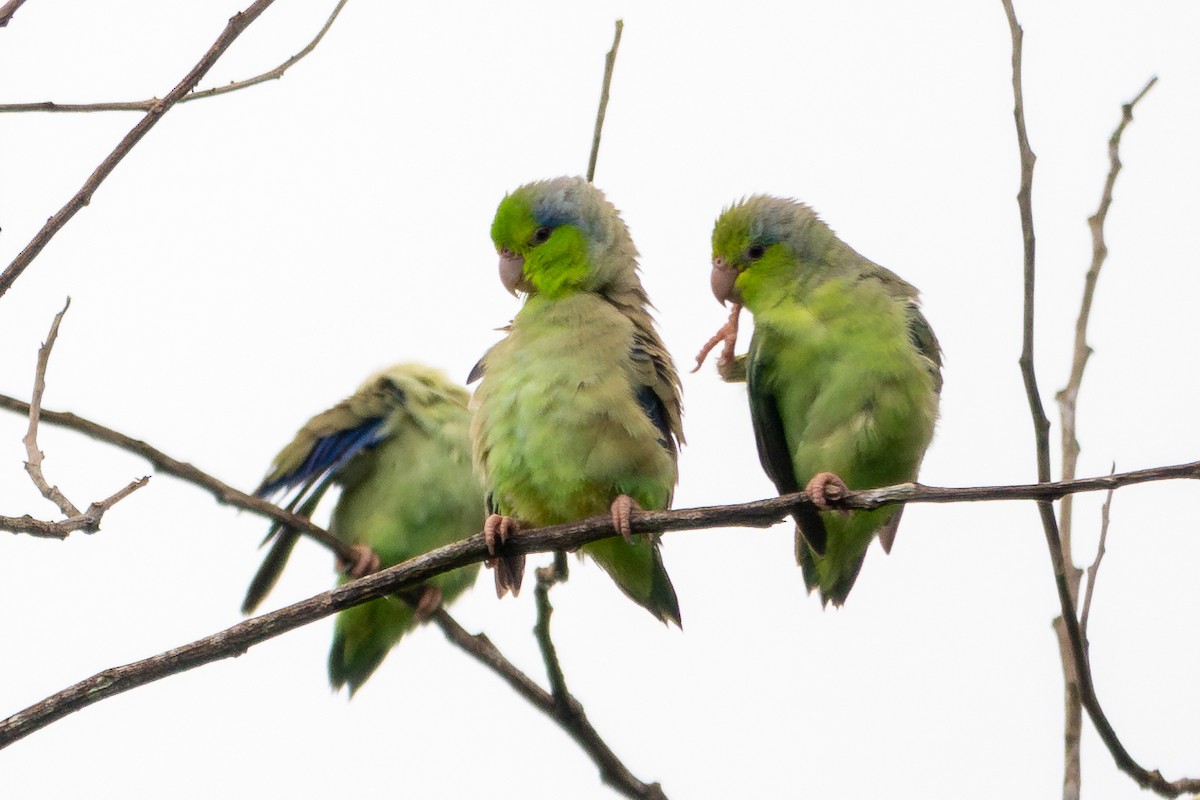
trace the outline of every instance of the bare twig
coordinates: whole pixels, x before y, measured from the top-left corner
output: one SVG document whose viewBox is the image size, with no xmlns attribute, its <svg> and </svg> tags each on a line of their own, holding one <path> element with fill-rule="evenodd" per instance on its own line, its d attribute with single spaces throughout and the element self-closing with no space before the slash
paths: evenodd
<svg viewBox="0 0 1200 800">
<path fill-rule="evenodd" d="M 208 491 L 220 503 L 250 510 L 280 522 L 318 541 L 343 559 L 353 560 L 355 553 L 349 546 L 306 518 L 286 511 L 269 502 L 238 490 L 190 464 L 173 458 L 149 444 L 74 414 L 44 410 L 40 411 L 42 421 L 77 431 L 93 439 L 110 444 L 145 458 L 159 471 L 198 486 Z M 27 415 L 30 405 L 12 396 L 0 395 L 0 408 Z"/>
<path fill-rule="evenodd" d="M 1085 368 L 1092 351 L 1087 342 L 1087 329 L 1099 275 L 1108 253 L 1104 237 L 1104 225 L 1112 202 L 1115 183 L 1122 166 L 1119 156 L 1119 147 L 1123 131 L 1133 119 L 1133 109 L 1158 80 L 1153 76 L 1132 100 L 1122 106 L 1122 119 L 1108 140 L 1108 152 L 1110 165 L 1097 211 L 1088 219 L 1093 245 L 1091 264 L 1086 274 L 1083 295 L 1075 329 L 1072 366 L 1066 386 L 1056 394 L 1062 421 L 1061 443 L 1063 456 L 1062 479 L 1069 480 L 1075 477 L 1080 450 L 1076 426 L 1078 397 Z M 1069 559 L 1071 554 L 1072 510 L 1072 498 L 1068 496 L 1061 503 L 1061 536 L 1065 553 Z M 1071 567 L 1073 594 L 1077 597 L 1081 570 Z"/>
<path fill-rule="evenodd" d="M 283 77 L 285 72 L 309 54 L 320 42 L 331 27 L 348 0 L 340 0 L 314 38 L 301 50 L 274 68 L 250 78 L 231 82 L 226 85 L 192 92 L 179 99 L 179 104 L 226 94 Z M 66 104 L 50 101 L 0 104 L 0 113 L 41 112 L 76 113 L 115 111 L 150 111 L 160 100 L 152 98 L 147 100 L 136 101 Z"/>
<path fill-rule="evenodd" d="M 81 513 L 56 486 L 50 486 L 44 476 L 41 467 L 43 455 L 38 446 L 37 437 L 41 403 L 45 388 L 45 377 L 50 355 L 56 340 L 61 322 L 70 305 L 69 296 L 63 308 L 54 318 L 46 340 L 39 349 L 29 413 L 29 424 L 23 442 L 27 452 L 26 470 L 35 486 L 44 497 L 54 503 L 66 517 L 78 517 Z"/>
<path fill-rule="evenodd" d="M 1149 788 L 1164 796 L 1173 797 L 1183 793 L 1200 791 L 1200 780 L 1190 779 L 1169 782 L 1157 771 L 1148 771 L 1136 762 L 1124 747 L 1103 711 L 1096 694 L 1069 579 L 1057 522 L 1051 503 L 1041 499 L 1038 506 L 1051 561 L 1062 613 L 1062 623 L 1079 689 L 1080 700 L 1119 769 L 1127 773 L 1143 788 Z M 1035 241 L 1033 228 L 1031 190 L 1035 158 L 1026 137 L 1021 82 L 1021 58 L 1022 32 L 1010 0 L 1002 0 L 1011 31 L 1014 104 L 1014 111 L 1021 165 L 1021 185 L 1017 196 L 1024 240 L 1024 304 L 1023 345 L 1020 363 L 1035 431 L 1039 482 L 1048 482 L 1050 477 L 1048 423 L 1037 386 L 1033 362 L 1033 332 Z"/>
<path fill-rule="evenodd" d="M 39 492 L 58 507 L 66 519 L 54 522 L 35 519 L 29 515 L 17 518 L 0 516 L 0 528 L 16 533 L 26 533 L 37 537 L 62 539 L 78 529 L 91 533 L 97 531 L 103 516 L 112 506 L 147 483 L 148 477 L 135 480 L 104 500 L 92 503 L 86 512 L 82 512 L 55 486 L 51 486 L 45 478 L 41 466 L 44 456 L 38 445 L 37 433 L 42 414 L 41 403 L 45 388 L 45 377 L 51 352 L 55 343 L 61 322 L 70 305 L 69 297 L 63 308 L 54 318 L 46 340 L 39 350 L 31 402 L 26 406 L 29 422 L 24 441 L 27 453 L 26 470 Z"/>
<path fill-rule="evenodd" d="M 605 68 L 600 99 L 594 129 L 594 133 L 586 177 L 589 183 L 593 181 L 597 162 L 602 130 L 605 118 L 615 61 L 623 29 L 623 21 L 619 19 L 615 22 L 615 32 L 612 46 L 606 55 L 605 62 Z"/>
<path fill-rule="evenodd" d="M 19 8 L 23 5 L 26 0 L 11 0 L 0 7 L 0 27 L 6 27 Z"/>
<path fill-rule="evenodd" d="M 515 691 L 532 705 L 555 721 L 589 755 L 599 768 L 602 780 L 625 796 L 642 800 L 666 800 L 666 796 L 658 783 L 646 784 L 638 779 L 624 766 L 591 725 L 578 701 L 564 690 L 562 695 L 548 693 L 509 662 L 484 634 L 470 635 L 442 610 L 431 617 L 450 641 L 498 674 Z"/>
<path fill-rule="evenodd" d="M 231 17 L 225 29 L 201 59 L 161 101 L 156 102 L 101 163 L 78 191 L 43 227 L 0 275 L 0 298 L 14 282 L 55 235 L 78 211 L 89 203 L 95 191 L 128 153 L 157 123 L 167 111 L 191 91 L 239 35 L 272 4 L 275 0 L 256 0 L 251 6 Z"/>
<path fill-rule="evenodd" d="M 1108 253 L 1104 237 L 1104 226 L 1113 197 L 1113 191 L 1120 168 L 1119 145 L 1124 128 L 1132 121 L 1133 108 L 1158 80 L 1153 76 L 1134 99 L 1122 107 L 1122 119 L 1109 139 L 1108 148 L 1110 165 L 1097 211 L 1088 219 L 1093 245 L 1091 263 L 1086 274 L 1083 295 L 1075 329 L 1072 364 L 1066 386 L 1056 394 L 1061 420 L 1062 480 L 1075 478 L 1080 450 L 1077 431 L 1077 403 L 1085 368 L 1092 351 L 1087 342 L 1087 330 L 1099 275 Z M 1082 720 L 1080 690 L 1064 622 L 1059 618 L 1053 621 L 1063 662 L 1066 711 L 1064 719 L 1064 800 L 1078 800 L 1081 794 L 1081 754 Z M 1076 565 L 1073 556 L 1073 498 L 1067 495 L 1060 503 L 1060 544 L 1073 605 L 1077 607 L 1082 570 Z M 1081 617 L 1081 633 L 1086 648 L 1086 610 Z M 1089 579 L 1088 599 L 1092 593 Z"/>
<path fill-rule="evenodd" d="M 1095 558 L 1087 570 L 1088 577 L 1082 609 L 1080 626 L 1084 641 L 1085 647 L 1088 647 L 1087 631 L 1094 588 L 1099 567 L 1106 551 L 1106 541 L 1109 527 L 1111 506 L 1113 498 L 1113 490 L 1109 490 L 1101 510 L 1101 529 Z M 1111 469 L 1110 474 L 1115 473 L 1115 462 Z"/>
<path fill-rule="evenodd" d="M 534 629 L 534 635 L 542 655 L 552 696 L 557 702 L 566 703 L 570 696 L 566 686 L 565 677 L 550 632 L 550 617 L 553 611 L 549 596 L 550 589 L 558 583 L 566 580 L 569 574 L 566 553 L 556 552 L 551 566 L 538 568 L 536 572 L 535 602 L 537 610 L 537 617 Z"/>
<path fill-rule="evenodd" d="M 120 489 L 104 500 L 92 503 L 86 511 L 77 513 L 61 521 L 47 521 L 35 519 L 28 515 L 20 517 L 10 517 L 0 516 L 0 530 L 5 530 L 15 533 L 23 533 L 42 538 L 64 539 L 71 533 L 79 530 L 89 533 L 96 532 L 105 513 L 117 503 L 133 492 L 144 487 L 149 481 L 149 476 L 143 476 Z"/>
</svg>

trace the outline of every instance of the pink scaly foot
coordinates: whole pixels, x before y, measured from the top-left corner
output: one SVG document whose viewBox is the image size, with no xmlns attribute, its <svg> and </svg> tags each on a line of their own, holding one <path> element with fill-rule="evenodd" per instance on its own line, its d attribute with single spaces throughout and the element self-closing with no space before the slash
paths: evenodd
<svg viewBox="0 0 1200 800">
<path fill-rule="evenodd" d="M 836 501 L 844 497 L 849 490 L 843 480 L 833 472 L 820 472 L 813 476 L 807 485 L 805 490 L 813 504 L 823 511 L 834 510 L 829 500 Z M 844 509 L 840 509 L 842 514 L 848 516 L 850 512 Z"/>
<path fill-rule="evenodd" d="M 519 524 L 516 519 L 498 514 L 490 514 L 485 520 L 483 532 L 489 553 L 494 556 L 496 555 L 496 546 L 498 540 L 500 544 L 506 543 L 512 534 L 519 530 Z"/>
<path fill-rule="evenodd" d="M 711 351 L 719 344 L 724 345 L 717 364 L 718 372 L 724 377 L 734 360 L 734 353 L 738 331 L 739 318 L 742 308 L 740 304 L 734 303 L 727 321 L 704 345 L 696 358 L 696 366 L 691 370 L 692 374 L 698 371 Z"/>
<path fill-rule="evenodd" d="M 497 555 L 497 541 L 503 546 L 520 528 L 520 522 L 514 518 L 491 513 L 485 521 L 483 532 L 489 553 L 494 557 L 485 560 L 485 566 L 495 569 L 495 584 L 498 599 L 510 592 L 516 597 L 521 587 L 524 570 L 525 558 L 524 554 L 512 555 Z"/>
<path fill-rule="evenodd" d="M 625 494 L 620 494 L 612 503 L 610 510 L 613 526 L 622 536 L 627 543 L 632 543 L 632 517 L 634 511 L 641 512 L 641 507 L 633 498 Z"/>
<path fill-rule="evenodd" d="M 381 563 L 378 555 L 370 548 L 364 545 L 356 544 L 351 547 L 354 554 L 354 559 L 351 563 L 339 559 L 339 565 L 343 572 L 353 578 L 357 579 L 373 573 L 380 569 Z"/>
</svg>

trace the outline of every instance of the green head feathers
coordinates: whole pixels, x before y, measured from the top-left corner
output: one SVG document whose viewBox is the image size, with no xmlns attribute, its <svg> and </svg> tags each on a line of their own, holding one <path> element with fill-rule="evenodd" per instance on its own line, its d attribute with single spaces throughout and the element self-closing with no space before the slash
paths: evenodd
<svg viewBox="0 0 1200 800">
<path fill-rule="evenodd" d="M 356 391 L 356 395 L 393 394 L 402 403 L 410 403 L 420 407 L 432 406 L 445 402 L 461 407 L 466 407 L 470 394 L 461 386 L 453 382 L 440 370 L 423 364 L 410 362 L 397 364 L 379 371 L 365 380 Z"/>
<path fill-rule="evenodd" d="M 892 285 L 889 289 L 893 294 L 915 296 L 915 290 L 887 270 L 863 257 L 839 239 L 811 208 L 797 201 L 765 195 L 753 195 L 724 210 L 715 223 L 712 238 L 713 271 L 712 287 L 719 300 L 745 301 L 751 306 L 766 293 L 789 287 L 815 286 L 829 280 L 870 274 Z"/>
<path fill-rule="evenodd" d="M 499 205 L 491 228 L 491 237 L 501 257 L 501 276 L 510 291 L 537 292 L 552 298 L 576 292 L 594 292 L 603 294 L 627 288 L 631 282 L 636 283 L 636 252 L 628 231 L 617 210 L 596 187 L 579 177 L 562 177 L 525 185 L 508 194 Z"/>
</svg>

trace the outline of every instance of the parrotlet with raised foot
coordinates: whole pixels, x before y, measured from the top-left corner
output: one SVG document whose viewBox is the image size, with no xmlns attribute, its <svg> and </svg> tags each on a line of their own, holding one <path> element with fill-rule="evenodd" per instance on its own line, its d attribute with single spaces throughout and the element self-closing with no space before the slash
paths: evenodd
<svg viewBox="0 0 1200 800">
<path fill-rule="evenodd" d="M 728 348 L 719 366 L 726 381 L 746 380 L 760 461 L 781 494 L 799 491 L 802 484 L 820 511 L 807 506 L 796 513 L 795 553 L 810 591 L 817 590 L 824 604 L 842 605 L 854 584 L 871 540 L 878 534 L 885 551 L 890 551 L 903 508 L 896 505 L 872 511 L 837 512 L 829 509 L 827 494 L 914 481 L 934 431 L 942 382 L 940 346 L 918 305 L 918 291 L 892 272 L 854 252 L 804 203 L 759 194 L 732 205 L 717 218 L 712 237 L 712 290 L 719 301 L 735 303 L 730 321 L 705 349 L 724 339 Z M 745 358 L 732 359 L 738 313 L 742 304 L 754 317 L 754 332 Z"/>
<path fill-rule="evenodd" d="M 417 364 L 399 364 L 369 377 L 352 396 L 310 419 L 278 455 L 256 494 L 267 499 L 283 492 L 289 499 L 285 508 L 308 518 L 332 485 L 341 489 L 329 526 L 330 532 L 354 547 L 356 563 L 344 566 L 351 577 L 360 577 L 478 532 L 484 520 L 484 493 L 472 469 L 467 390 L 449 381 L 439 370 Z M 442 605 L 452 601 L 475 582 L 478 564 L 437 575 L 413 593 L 416 609 L 397 597 L 384 597 L 339 612 L 328 662 L 329 678 L 335 691 L 347 686 L 352 697 L 404 635 Z M 300 534 L 277 523 L 266 537 L 275 541 L 249 588 L 242 609 L 250 614 L 273 587 Z"/>
<path fill-rule="evenodd" d="M 583 546 L 582 551 L 602 567 L 625 593 L 661 621 L 680 623 L 678 601 L 662 560 L 657 535 L 630 535 L 631 516 L 639 509 L 669 508 L 677 478 L 677 450 L 682 441 L 680 388 L 676 370 L 655 329 L 647 296 L 638 277 L 637 253 L 623 219 L 602 192 L 582 178 L 565 177 L 523 185 L 502 199 L 491 229 L 504 287 L 526 297 L 504 338 L 487 352 L 471 376 L 483 378 L 474 396 L 472 432 L 475 459 L 493 510 L 483 529 L 493 547 L 519 528 L 559 524 L 598 514 L 610 514 L 622 536 Z M 523 565 L 519 558 L 499 558 L 496 573 L 498 595 L 519 589 Z"/>
</svg>

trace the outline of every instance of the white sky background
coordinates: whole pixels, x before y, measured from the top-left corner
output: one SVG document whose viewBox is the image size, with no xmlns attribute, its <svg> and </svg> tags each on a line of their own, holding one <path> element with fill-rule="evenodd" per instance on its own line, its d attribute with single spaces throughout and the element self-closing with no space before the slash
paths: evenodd
<svg viewBox="0 0 1200 800">
<path fill-rule="evenodd" d="M 808 201 L 852 246 L 918 285 L 947 357 L 941 422 L 920 479 L 932 485 L 1008 484 L 1034 480 L 1033 436 L 1019 374 L 1021 253 L 1007 23 L 998 2 L 653 4 L 629 3 L 350 3 L 320 48 L 278 82 L 172 109 L 0 301 L 0 392 L 29 397 L 37 348 L 67 294 L 74 298 L 51 363 L 45 405 L 101 421 L 249 490 L 296 428 L 382 365 L 419 358 L 462 378 L 519 306 L 499 285 L 488 229 L 497 201 L 521 182 L 584 170 L 613 19 L 626 21 L 596 180 L 629 222 L 666 342 L 682 369 L 725 316 L 708 291 L 709 235 L 717 212 L 744 193 L 771 192 Z M 1049 622 L 1058 610 L 1043 536 L 1031 503 L 912 506 L 890 558 L 874 547 L 846 608 L 823 612 L 791 560 L 791 527 L 667 534 L 664 549 L 687 627 L 666 630 L 586 564 L 555 592 L 554 633 L 570 685 L 598 729 L 638 778 L 661 781 L 670 797 L 1059 797 L 1061 773 L 1062 670 Z M 96 704 L 0 752 L 5 794 L 15 797 L 327 797 L 349 790 L 416 797 L 611 798 L 592 765 L 560 730 L 430 628 L 407 638 L 352 703 L 329 692 L 324 671 L 331 619 L 226 660 Z M 1194 229 L 1200 181 L 1200 7 L 1182 3 L 1022 3 L 1028 128 L 1034 149 L 1039 278 L 1037 368 L 1058 443 L 1053 393 L 1066 381 L 1074 320 L 1091 247 L 1087 227 L 1107 169 L 1105 145 L 1125 102 L 1155 73 L 1161 77 L 1127 132 L 1090 340 L 1095 349 L 1080 398 L 1081 476 L 1198 458 Z M 57 542 L 0 534 L 0 717 L 81 679 L 233 625 L 267 523 L 164 475 L 110 512 L 100 533 Z M 1096 684 L 1112 721 L 1135 757 L 1171 778 L 1200 773 L 1196 486 L 1177 482 L 1120 490 L 1090 624 Z M 0 35 L 0 100 L 77 102 L 162 97 L 199 58 L 242 2 L 29 2 Z M 0 116 L 0 262 L 8 263 L 139 118 L 116 114 Z M 743 389 L 721 384 L 712 367 L 684 377 L 686 434 L 676 506 L 742 501 L 773 495 L 756 457 Z M 279 2 L 243 35 L 202 86 L 243 78 L 273 66 L 307 43 L 334 3 Z M 45 472 L 81 506 L 149 470 L 139 458 L 44 425 Z M 486 575 L 451 611 L 540 681 L 532 593 L 497 603 Z M 22 471 L 24 419 L 0 414 L 0 514 L 53 516 Z M 267 605 L 276 608 L 332 586 L 330 554 L 305 541 Z M 1084 788 L 1086 798 L 1141 798 L 1085 723 Z M 1080 560 L 1091 560 L 1101 496 L 1078 502 Z"/>
</svg>

